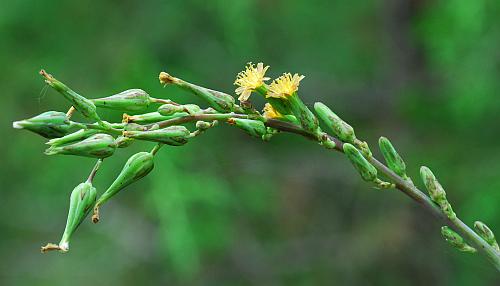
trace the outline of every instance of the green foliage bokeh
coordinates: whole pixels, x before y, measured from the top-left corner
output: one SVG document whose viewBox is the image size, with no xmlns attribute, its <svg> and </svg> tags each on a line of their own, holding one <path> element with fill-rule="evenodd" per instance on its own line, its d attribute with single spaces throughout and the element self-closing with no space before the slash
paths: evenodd
<svg viewBox="0 0 500 286">
<path fill-rule="evenodd" d="M 95 161 L 71 156 L 43 156 L 44 140 L 36 135 L 11 129 L 11 122 L 50 110 L 66 111 L 69 106 L 60 95 L 46 88 L 37 72 L 43 67 L 83 95 L 91 98 L 109 95 L 130 88 L 142 88 L 155 97 L 200 103 L 190 95 L 171 87 L 161 88 L 156 75 L 162 70 L 200 85 L 231 92 L 235 76 L 248 61 L 269 63 L 272 78 L 289 71 L 307 75 L 301 85 L 301 97 L 309 105 L 322 100 L 355 127 L 358 136 L 375 146 L 379 135 L 390 137 L 406 160 L 410 175 L 418 182 L 418 167 L 425 164 L 433 169 L 445 187 L 457 212 L 468 224 L 481 219 L 500 235 L 500 149 L 499 145 L 500 37 L 499 2 L 483 0 L 401 1 L 252 1 L 248 0 L 180 1 L 35 1 L 20 0 L 0 2 L 1 123 L 2 146 L 0 202 L 0 285 L 163 285 L 168 283 L 191 285 L 499 285 L 498 273 L 481 257 L 456 252 L 440 239 L 439 224 L 410 200 L 395 191 L 377 191 L 364 184 L 343 156 L 330 154 L 306 140 L 284 133 L 265 144 L 225 125 L 211 130 L 183 147 L 165 147 L 157 156 L 155 170 L 144 180 L 126 189 L 102 209 L 102 222 L 95 226 L 88 221 L 81 225 L 71 243 L 71 250 L 67 255 L 39 254 L 39 247 L 46 242 L 57 242 L 63 229 L 70 191 L 87 176 Z M 151 149 L 152 145 L 141 143 L 121 151 L 105 161 L 94 183 L 101 193 L 111 182 L 132 152 Z M 119 112 L 101 111 L 108 120 L 120 120 Z"/>
</svg>

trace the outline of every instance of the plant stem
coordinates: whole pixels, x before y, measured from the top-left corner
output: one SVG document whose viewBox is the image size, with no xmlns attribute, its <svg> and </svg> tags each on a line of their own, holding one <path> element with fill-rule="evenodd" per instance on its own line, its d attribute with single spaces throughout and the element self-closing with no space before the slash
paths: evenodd
<svg viewBox="0 0 500 286">
<path fill-rule="evenodd" d="M 162 121 L 146 125 L 144 126 L 148 129 L 152 128 L 153 126 L 157 126 L 161 128 L 173 125 L 177 125 L 189 122 L 198 121 L 202 120 L 203 121 L 219 120 L 223 120 L 231 118 L 250 118 L 251 116 L 243 114 L 233 113 L 229 113 L 225 114 L 203 114 L 189 115 Z"/>
<path fill-rule="evenodd" d="M 399 176 L 382 163 L 372 156 L 366 159 L 379 171 L 395 183 L 396 188 L 415 201 L 427 211 L 444 222 L 462 236 L 481 253 L 486 256 L 495 267 L 500 271 L 500 254 L 494 247 L 490 245 L 462 221 L 458 218 L 451 219 L 447 217 L 435 203 L 424 193 L 416 187 L 409 181 Z M 207 114 L 189 115 L 145 125 L 148 129 L 156 125 L 161 128 L 200 120 L 224 120 L 230 118 L 250 118 L 264 121 L 267 126 L 284 132 L 295 133 L 311 140 L 318 141 L 318 136 L 306 130 L 295 124 L 275 119 L 265 119 L 259 116 L 234 113 L 226 114 Z M 343 153 L 343 142 L 337 138 L 330 135 L 325 135 L 336 144 L 334 150 Z"/>
<path fill-rule="evenodd" d="M 368 160 L 380 172 L 389 178 L 396 184 L 396 188 L 415 201 L 427 211 L 443 221 L 447 225 L 454 229 L 458 233 L 462 236 L 480 252 L 488 258 L 498 271 L 500 271 L 500 254 L 494 247 L 490 245 L 462 221 L 458 218 L 451 219 L 447 217 L 435 203 L 426 195 L 411 183 L 399 176 L 382 163 L 373 157 L 369 157 Z M 277 120 L 268 120 L 266 123 L 267 126 L 283 131 L 299 134 L 310 139 L 315 139 L 314 135 L 293 124 L 288 123 Z M 343 153 L 342 142 L 338 139 L 332 136 L 328 135 L 329 139 L 333 140 L 336 144 L 335 150 Z"/>
</svg>

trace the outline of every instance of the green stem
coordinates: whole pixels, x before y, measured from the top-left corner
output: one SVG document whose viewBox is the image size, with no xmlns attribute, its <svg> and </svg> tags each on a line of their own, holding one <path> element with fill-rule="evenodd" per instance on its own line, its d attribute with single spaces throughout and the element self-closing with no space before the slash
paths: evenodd
<svg viewBox="0 0 500 286">
<path fill-rule="evenodd" d="M 500 253 L 494 247 L 490 245 L 462 221 L 458 218 L 451 219 L 447 217 L 435 203 L 426 195 L 411 183 L 395 173 L 382 163 L 373 157 L 369 157 L 368 160 L 380 172 L 389 178 L 396 184 L 396 188 L 415 201 L 427 211 L 443 221 L 444 223 L 452 228 L 463 237 L 482 254 L 485 255 L 498 271 L 500 271 Z M 304 136 L 310 139 L 315 139 L 314 135 L 293 124 L 282 122 L 278 120 L 268 120 L 266 123 L 267 126 L 283 131 L 294 133 Z M 336 145 L 335 150 L 343 153 L 342 142 L 333 136 L 327 135 Z"/>
<path fill-rule="evenodd" d="M 149 129 L 157 125 L 160 128 L 168 127 L 169 126 L 182 124 L 190 122 L 197 121 L 225 120 L 231 118 L 243 118 L 247 119 L 255 117 L 255 116 L 236 113 L 231 113 L 223 114 L 220 113 L 216 114 L 203 114 L 189 115 L 162 121 L 155 123 L 150 124 L 143 126 Z"/>
</svg>

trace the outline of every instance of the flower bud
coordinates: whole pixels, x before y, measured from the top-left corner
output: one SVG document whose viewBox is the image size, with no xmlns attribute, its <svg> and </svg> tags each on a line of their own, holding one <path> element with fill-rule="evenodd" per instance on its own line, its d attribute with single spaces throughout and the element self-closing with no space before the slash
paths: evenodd
<svg viewBox="0 0 500 286">
<path fill-rule="evenodd" d="M 185 108 L 181 105 L 167 104 L 163 104 L 157 109 L 158 113 L 164 116 L 170 116 L 176 113 L 180 112 L 184 112 Z"/>
<path fill-rule="evenodd" d="M 498 251 L 500 251 L 499 246 L 497 242 L 494 234 L 491 230 L 487 225 L 480 221 L 476 221 L 474 224 L 474 230 L 475 228 L 477 234 L 483 238 L 486 242 L 492 246 Z"/>
<path fill-rule="evenodd" d="M 94 214 L 92 218 L 93 222 L 96 223 L 99 221 L 99 207 L 103 205 L 109 199 L 127 186 L 135 182 L 144 177 L 151 172 L 154 167 L 154 156 L 149 152 L 140 152 L 133 155 L 128 159 L 120 173 L 110 186 L 98 199 L 94 209 Z"/>
<path fill-rule="evenodd" d="M 331 129 L 336 137 L 343 141 L 348 143 L 355 144 L 356 138 L 353 128 L 339 117 L 329 108 L 324 104 L 320 102 L 316 102 L 314 105 L 314 109 L 323 122 Z"/>
<path fill-rule="evenodd" d="M 115 142 L 117 146 L 117 148 L 124 148 L 128 147 L 133 143 L 134 139 L 128 137 L 120 136 L 115 139 Z"/>
<path fill-rule="evenodd" d="M 73 142 L 78 141 L 80 141 L 93 135 L 98 133 L 99 131 L 100 130 L 92 129 L 81 129 L 77 131 L 59 138 L 55 138 L 48 141 L 46 144 L 53 146 L 59 146 Z"/>
<path fill-rule="evenodd" d="M 445 201 L 447 201 L 446 197 L 446 193 L 445 191 L 432 172 L 428 167 L 424 166 L 422 166 L 420 170 L 421 179 L 422 179 L 428 192 L 431 199 L 438 204 L 440 204 Z"/>
<path fill-rule="evenodd" d="M 441 227 L 441 233 L 445 240 L 458 250 L 464 252 L 475 253 L 476 249 L 468 245 L 461 236 L 446 226 Z"/>
<path fill-rule="evenodd" d="M 40 74 L 46 78 L 45 82 L 52 87 L 61 94 L 69 101 L 70 101 L 73 107 L 77 110 L 84 116 L 95 121 L 100 122 L 101 120 L 98 115 L 96 111 L 96 107 L 92 101 L 84 97 L 72 90 L 64 84 L 56 79 L 51 75 L 42 70 L 41 69 Z"/>
<path fill-rule="evenodd" d="M 456 218 L 456 215 L 453 210 L 451 205 L 448 201 L 446 197 L 446 192 L 436 178 L 430 169 L 424 166 L 422 166 L 420 170 L 420 174 L 423 181 L 425 185 L 430 197 L 435 203 L 439 205 L 444 214 L 449 218 L 452 219 Z"/>
<path fill-rule="evenodd" d="M 122 111 L 130 112 L 141 111 L 147 108 L 150 104 L 152 102 L 150 97 L 144 90 L 140 89 L 130 89 L 108 97 L 100 98 L 91 100 L 98 107 L 107 108 Z"/>
<path fill-rule="evenodd" d="M 61 239 L 58 245 L 50 244 L 42 248 L 42 252 L 46 252 L 52 250 L 58 250 L 64 253 L 69 251 L 69 244 L 71 237 L 78 227 L 88 214 L 94 205 L 96 198 L 96 189 L 89 180 L 80 184 L 72 191 L 70 198 L 70 205 L 65 229 Z"/>
<path fill-rule="evenodd" d="M 391 143 L 388 139 L 384 137 L 380 137 L 379 142 L 379 146 L 382 154 L 389 168 L 393 171 L 398 175 L 404 178 L 407 178 L 406 173 L 406 167 L 405 163 L 401 157 L 397 152 Z"/>
<path fill-rule="evenodd" d="M 220 112 L 224 113 L 233 111 L 235 106 L 235 102 L 234 98 L 230 95 L 217 91 L 212 90 L 199 86 L 190 83 L 174 77 L 165 72 L 161 72 L 159 76 L 160 83 L 165 84 L 174 84 L 194 94 L 208 102 L 211 107 Z"/>
<path fill-rule="evenodd" d="M 192 115 L 197 113 L 201 111 L 200 107 L 198 105 L 192 104 L 181 105 L 169 104 L 165 104 L 161 106 L 157 110 L 161 115 L 166 116 L 171 116 L 176 114 L 177 113 L 181 113 L 184 115 L 188 115 L 186 114 Z"/>
<path fill-rule="evenodd" d="M 197 121 L 195 125 L 195 127 L 199 130 L 203 131 L 208 129 L 214 126 L 213 125 L 213 124 L 209 122 L 203 121 Z"/>
<path fill-rule="evenodd" d="M 266 134 L 268 133 L 266 127 L 263 122 L 256 120 L 247 119 L 235 118 L 230 118 L 226 121 L 230 124 L 233 125 L 241 129 L 251 136 L 263 139 Z"/>
<path fill-rule="evenodd" d="M 111 135 L 105 134 L 95 134 L 88 138 L 78 142 L 67 145 L 61 146 L 52 146 L 45 151 L 45 154 L 50 155 L 60 154 L 69 155 L 74 155 L 88 157 L 101 158 L 105 158 L 111 156 L 114 152 L 117 146 L 114 139 Z"/>
<path fill-rule="evenodd" d="M 188 138 L 190 138 L 190 131 L 186 127 L 182 126 L 172 126 L 161 129 L 145 131 L 124 131 L 123 134 L 126 137 L 143 140 L 156 142 L 163 143 L 169 145 L 175 146 L 179 146 L 183 145 L 187 143 Z"/>
<path fill-rule="evenodd" d="M 346 155 L 365 181 L 373 181 L 377 180 L 377 171 L 375 167 L 367 161 L 358 149 L 349 143 L 344 143 L 343 148 L 344 152 Z"/>
<path fill-rule="evenodd" d="M 66 135 L 71 127 L 71 125 L 65 113 L 61 112 L 53 111 L 48 111 L 41 114 L 26 120 L 16 121 L 13 124 L 13 128 L 18 129 L 26 129 L 36 133 L 46 138 L 57 138 Z"/>
<path fill-rule="evenodd" d="M 309 131 L 314 134 L 319 135 L 319 131 L 320 132 L 318 119 L 316 117 L 310 110 L 302 101 L 296 92 L 287 97 L 290 108 L 293 114 L 300 123 L 300 124 L 305 130 Z"/>
</svg>

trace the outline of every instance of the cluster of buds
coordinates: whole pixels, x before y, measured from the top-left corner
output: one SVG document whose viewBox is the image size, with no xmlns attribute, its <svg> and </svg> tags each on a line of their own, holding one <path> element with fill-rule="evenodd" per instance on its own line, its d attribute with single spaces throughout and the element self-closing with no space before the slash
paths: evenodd
<svg viewBox="0 0 500 286">
<path fill-rule="evenodd" d="M 387 164 L 381 173 L 393 181 L 388 183 L 379 177 L 381 163 L 374 159 L 367 143 L 357 138 L 353 127 L 320 101 L 314 104 L 314 114 L 299 97 L 299 87 L 304 75 L 285 73 L 268 83 L 271 78 L 266 76 L 269 66 L 249 63 L 244 70 L 238 74 L 234 83 L 237 87 L 235 91 L 239 104 L 232 95 L 193 84 L 164 72 L 159 73 L 160 84 L 176 86 L 202 99 L 208 104 L 206 109 L 194 104 L 180 104 L 168 99 L 154 98 L 142 89 L 129 89 L 114 95 L 93 99 L 87 99 L 44 71 L 40 72 L 46 83 L 63 96 L 71 105 L 68 112 L 49 111 L 28 119 L 14 122 L 13 128 L 29 130 L 49 139 L 46 155 L 73 155 L 98 159 L 88 179 L 79 185 L 71 192 L 67 223 L 59 244 L 48 244 L 42 248 L 42 253 L 51 250 L 68 251 L 70 239 L 78 227 L 93 209 L 92 222 L 97 223 L 100 219 L 100 211 L 104 204 L 125 188 L 146 176 L 153 170 L 155 154 L 164 146 L 183 146 L 193 138 L 216 126 L 219 121 L 231 125 L 260 140 L 268 141 L 278 132 L 294 132 L 313 140 L 323 147 L 343 152 L 363 179 L 381 189 L 393 188 L 402 181 L 414 187 L 412 180 L 406 175 L 406 164 L 388 139 L 382 136 L 379 141 L 379 148 Z M 137 141 L 155 142 L 153 150 L 136 153 L 129 158 L 111 185 L 99 196 L 93 180 L 104 159 L 112 156 L 117 148 L 125 148 Z M 433 208 L 438 207 L 451 222 L 457 219 L 443 188 L 428 167 L 422 167 L 420 172 L 431 199 Z M 461 251 L 474 252 L 474 248 L 468 245 L 461 236 L 445 226 L 441 231 L 446 240 Z M 482 222 L 476 222 L 474 226 L 477 234 L 496 250 L 500 251 L 493 232 Z M 101 108 L 123 111 L 121 122 L 112 123 L 102 120 L 97 112 Z M 266 100 L 262 111 L 257 111 L 251 102 L 251 96 L 254 92 Z M 75 110 L 84 116 L 88 122 L 77 122 L 70 120 Z M 321 129 L 320 123 L 330 131 L 331 135 Z M 194 131 L 187 127 L 187 123 L 194 123 Z"/>
</svg>

